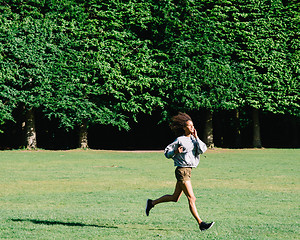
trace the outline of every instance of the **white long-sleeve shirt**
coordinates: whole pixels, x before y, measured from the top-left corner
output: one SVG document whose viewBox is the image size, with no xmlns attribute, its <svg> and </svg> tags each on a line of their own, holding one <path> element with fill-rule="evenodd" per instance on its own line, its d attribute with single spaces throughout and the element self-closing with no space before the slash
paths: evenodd
<svg viewBox="0 0 300 240">
<path fill-rule="evenodd" d="M 177 138 L 174 142 L 168 145 L 165 149 L 165 156 L 168 158 L 172 158 L 174 161 L 174 166 L 185 167 L 192 167 L 194 168 L 198 166 L 200 159 L 200 154 L 204 153 L 207 149 L 207 147 L 205 143 L 201 141 L 198 137 L 196 139 L 195 137 L 191 135 L 190 137 L 185 136 L 181 136 Z M 175 154 L 175 152 L 178 148 L 180 146 L 184 147 L 183 148 L 183 152 L 181 153 Z"/>
</svg>

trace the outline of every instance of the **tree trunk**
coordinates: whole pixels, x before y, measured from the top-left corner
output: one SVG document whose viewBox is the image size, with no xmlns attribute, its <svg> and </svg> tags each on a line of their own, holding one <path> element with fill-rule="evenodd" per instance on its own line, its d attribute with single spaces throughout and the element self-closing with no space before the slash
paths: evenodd
<svg viewBox="0 0 300 240">
<path fill-rule="evenodd" d="M 30 150 L 38 148 L 37 147 L 37 142 L 35 124 L 35 117 L 33 108 L 30 108 L 26 113 L 25 127 L 26 135 L 26 140 L 25 145 L 26 143 L 26 148 Z"/>
<path fill-rule="evenodd" d="M 240 114 L 239 110 L 236 109 L 235 112 L 235 124 L 234 122 L 235 126 L 235 143 L 234 143 L 236 148 L 240 148 L 241 146 L 241 135 L 240 118 Z"/>
<path fill-rule="evenodd" d="M 253 147 L 256 148 L 261 148 L 262 146 L 260 133 L 260 129 L 259 114 L 259 110 L 255 108 L 254 107 L 252 111 L 253 127 Z"/>
<path fill-rule="evenodd" d="M 83 121 L 81 125 L 78 127 L 80 127 L 79 130 L 79 146 L 81 149 L 85 149 L 88 148 L 88 126 L 87 128 L 88 121 L 86 120 L 84 121 Z"/>
<path fill-rule="evenodd" d="M 208 148 L 214 148 L 213 135 L 213 114 L 209 109 L 206 113 L 205 118 L 204 134 L 204 138 L 203 140 L 206 144 Z"/>
</svg>

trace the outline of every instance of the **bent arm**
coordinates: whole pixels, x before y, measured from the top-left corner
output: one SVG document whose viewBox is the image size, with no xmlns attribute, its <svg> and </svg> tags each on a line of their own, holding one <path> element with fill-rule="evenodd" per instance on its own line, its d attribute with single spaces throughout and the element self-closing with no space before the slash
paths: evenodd
<svg viewBox="0 0 300 240">
<path fill-rule="evenodd" d="M 178 139 L 176 139 L 173 143 L 169 144 L 165 149 L 164 153 L 166 158 L 171 158 L 178 153 L 175 151 L 178 149 L 179 145 Z"/>
</svg>

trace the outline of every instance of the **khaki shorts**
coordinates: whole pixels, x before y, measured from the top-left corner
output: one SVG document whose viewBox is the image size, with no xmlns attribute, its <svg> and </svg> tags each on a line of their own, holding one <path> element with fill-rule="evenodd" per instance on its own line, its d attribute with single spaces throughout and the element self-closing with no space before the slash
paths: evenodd
<svg viewBox="0 0 300 240">
<path fill-rule="evenodd" d="M 186 181 L 190 181 L 192 168 L 190 167 L 177 167 L 175 171 L 175 174 L 177 181 L 185 182 Z"/>
</svg>

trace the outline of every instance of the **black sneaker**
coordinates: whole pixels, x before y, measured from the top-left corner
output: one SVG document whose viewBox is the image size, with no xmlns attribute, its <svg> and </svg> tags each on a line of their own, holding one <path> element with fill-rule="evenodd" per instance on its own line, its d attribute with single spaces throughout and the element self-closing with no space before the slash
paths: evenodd
<svg viewBox="0 0 300 240">
<path fill-rule="evenodd" d="M 210 229 L 214 224 L 215 222 L 208 223 L 204 222 L 200 222 L 202 223 L 199 225 L 200 230 L 203 231 Z"/>
<path fill-rule="evenodd" d="M 148 199 L 147 202 L 145 212 L 146 210 L 146 215 L 149 216 L 149 214 L 150 210 L 155 206 L 152 204 L 152 200 Z"/>
</svg>

